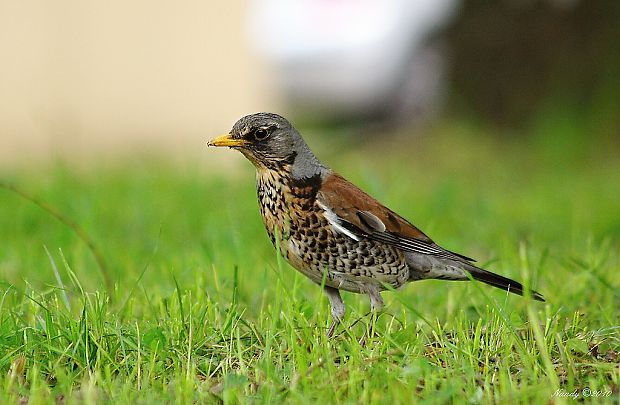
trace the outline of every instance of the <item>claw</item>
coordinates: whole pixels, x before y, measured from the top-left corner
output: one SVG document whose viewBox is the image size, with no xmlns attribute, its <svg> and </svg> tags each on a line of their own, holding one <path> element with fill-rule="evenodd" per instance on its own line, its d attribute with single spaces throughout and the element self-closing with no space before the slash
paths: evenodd
<svg viewBox="0 0 620 405">
<path fill-rule="evenodd" d="M 327 332 L 327 337 L 330 338 L 333 336 L 336 327 L 343 317 L 345 312 L 345 308 L 344 303 L 339 293 L 339 290 L 331 287 L 325 286 L 324 290 L 330 302 L 331 307 L 331 311 L 333 320 Z"/>
<path fill-rule="evenodd" d="M 331 324 L 327 332 L 327 336 L 328 338 L 332 338 L 336 327 L 338 322 L 335 319 Z"/>
</svg>

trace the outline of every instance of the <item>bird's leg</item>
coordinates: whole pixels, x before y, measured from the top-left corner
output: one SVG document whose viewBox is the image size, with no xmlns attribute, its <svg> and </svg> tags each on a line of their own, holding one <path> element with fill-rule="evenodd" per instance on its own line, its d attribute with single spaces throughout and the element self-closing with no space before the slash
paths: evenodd
<svg viewBox="0 0 620 405">
<path fill-rule="evenodd" d="M 344 316 L 345 312 L 345 306 L 338 289 L 328 286 L 324 286 L 324 291 L 330 301 L 332 318 L 333 318 L 332 322 L 327 332 L 327 337 L 332 337 L 337 324 L 341 321 Z"/>
<path fill-rule="evenodd" d="M 367 290 L 367 293 L 370 299 L 371 311 L 370 323 L 369 327 L 367 331 L 362 337 L 359 341 L 360 345 L 364 346 L 366 342 L 366 337 L 371 338 L 374 334 L 375 324 L 378 318 L 379 313 L 380 313 L 384 306 L 384 302 L 381 296 L 379 289 L 374 286 L 370 286 Z"/>
<path fill-rule="evenodd" d="M 367 293 L 368 293 L 370 299 L 371 309 L 372 313 L 377 313 L 381 311 L 382 310 L 384 306 L 384 302 L 380 293 L 379 289 L 373 286 L 374 287 L 369 288 Z"/>
</svg>

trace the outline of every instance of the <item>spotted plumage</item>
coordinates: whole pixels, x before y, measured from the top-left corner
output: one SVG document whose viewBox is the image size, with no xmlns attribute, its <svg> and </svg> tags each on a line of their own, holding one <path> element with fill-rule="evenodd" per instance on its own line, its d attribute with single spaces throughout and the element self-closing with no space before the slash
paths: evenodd
<svg viewBox="0 0 620 405">
<path fill-rule="evenodd" d="M 290 264 L 317 284 L 323 285 L 331 304 L 334 321 L 328 332 L 330 336 L 344 314 L 344 305 L 338 290 L 368 294 L 373 310 L 379 310 L 383 304 L 380 292 L 390 286 L 397 289 L 410 281 L 427 279 L 464 280 L 472 278 L 517 294 L 524 294 L 524 289 L 520 283 L 476 267 L 472 259 L 442 248 L 412 224 L 319 162 L 298 133 L 287 120 L 276 114 L 260 113 L 244 117 L 235 124 L 229 134 L 217 138 L 209 142 L 209 146 L 226 146 L 237 149 L 256 166 L 256 182 L 260 213 L 270 239 L 274 245 Z M 539 293 L 532 291 L 532 296 L 538 300 L 545 300 Z"/>
<path fill-rule="evenodd" d="M 272 243 L 291 264 L 315 282 L 321 283 L 325 276 L 325 285 L 335 288 L 358 293 L 366 291 L 365 284 L 374 283 L 378 288 L 383 289 L 382 283 L 391 284 L 395 289 L 401 286 L 409 279 L 409 270 L 405 260 L 405 256 L 398 248 L 365 238 L 355 239 L 333 228 L 328 219 L 330 210 L 326 204 L 320 190 L 322 180 L 320 175 L 299 179 L 292 179 L 290 165 L 281 165 L 277 171 L 261 168 L 257 169 L 257 191 L 261 216 Z"/>
</svg>

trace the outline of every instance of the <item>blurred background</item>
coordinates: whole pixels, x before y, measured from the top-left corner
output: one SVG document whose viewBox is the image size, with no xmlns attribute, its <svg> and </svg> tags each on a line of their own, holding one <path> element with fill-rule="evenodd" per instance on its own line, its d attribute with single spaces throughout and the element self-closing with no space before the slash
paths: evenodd
<svg viewBox="0 0 620 405">
<path fill-rule="evenodd" d="M 498 136 L 516 136 L 557 127 L 547 135 L 561 138 L 585 133 L 591 140 L 620 137 L 620 3 L 612 0 L 516 0 L 482 1 L 436 0 L 269 0 L 213 2 L 123 1 L 84 1 L 0 0 L 0 166 L 61 159 L 81 161 L 139 153 L 178 152 L 177 156 L 200 151 L 207 137 L 227 131 L 238 117 L 257 111 L 281 112 L 303 127 L 331 128 L 343 125 L 362 135 L 379 127 L 383 135 L 404 130 L 413 135 L 432 123 L 461 120 L 487 129 Z"/>
</svg>

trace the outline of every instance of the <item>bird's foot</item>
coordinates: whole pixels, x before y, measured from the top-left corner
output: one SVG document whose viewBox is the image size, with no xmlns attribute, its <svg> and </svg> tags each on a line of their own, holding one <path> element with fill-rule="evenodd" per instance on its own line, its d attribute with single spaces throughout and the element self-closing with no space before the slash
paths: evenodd
<svg viewBox="0 0 620 405">
<path fill-rule="evenodd" d="M 371 312 L 369 322 L 365 331 L 361 338 L 357 342 L 361 345 L 359 346 L 365 347 L 367 342 L 378 335 L 376 331 L 376 323 L 379 317 L 379 313 Z"/>
<path fill-rule="evenodd" d="M 339 323 L 338 321 L 334 319 L 331 324 L 327 331 L 327 334 L 326 334 L 328 338 L 332 338 L 337 325 Z"/>
</svg>

